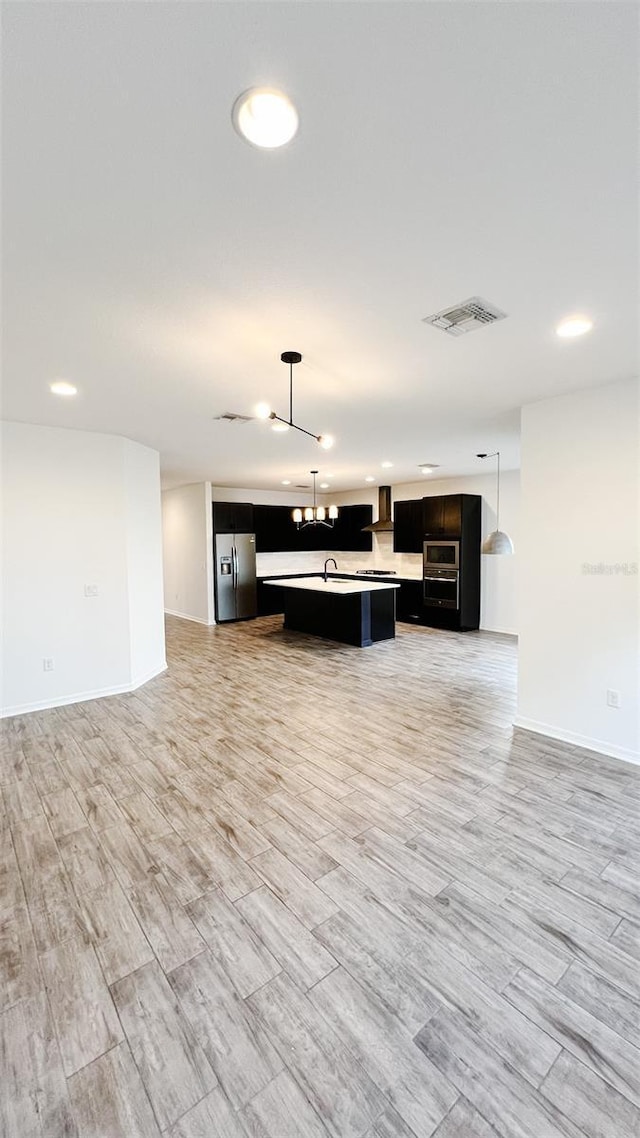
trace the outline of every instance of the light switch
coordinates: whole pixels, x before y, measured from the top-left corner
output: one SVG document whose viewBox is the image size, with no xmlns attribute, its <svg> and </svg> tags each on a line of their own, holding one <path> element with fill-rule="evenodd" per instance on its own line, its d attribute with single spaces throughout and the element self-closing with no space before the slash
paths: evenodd
<svg viewBox="0 0 640 1138">
<path fill-rule="evenodd" d="M 84 593 L 85 597 L 98 597 L 98 586 L 95 584 L 85 584 L 84 589 Z"/>
</svg>

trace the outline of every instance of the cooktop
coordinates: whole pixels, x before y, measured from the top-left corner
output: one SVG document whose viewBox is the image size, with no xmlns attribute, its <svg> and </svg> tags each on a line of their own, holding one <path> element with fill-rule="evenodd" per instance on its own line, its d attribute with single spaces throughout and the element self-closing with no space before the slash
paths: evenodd
<svg viewBox="0 0 640 1138">
<path fill-rule="evenodd" d="M 382 576 L 393 575 L 397 575 L 395 570 L 391 570 L 360 569 L 355 572 L 360 575 Z"/>
</svg>

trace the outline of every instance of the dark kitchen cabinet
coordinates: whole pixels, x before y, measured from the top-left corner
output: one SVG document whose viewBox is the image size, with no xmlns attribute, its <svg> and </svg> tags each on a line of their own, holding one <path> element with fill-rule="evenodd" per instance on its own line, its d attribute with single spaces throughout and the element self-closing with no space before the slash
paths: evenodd
<svg viewBox="0 0 640 1138">
<path fill-rule="evenodd" d="M 298 532 L 292 518 L 292 507 L 284 506 L 271 506 L 255 505 L 254 510 L 254 517 L 257 553 L 272 552 L 289 552 L 301 549 Z"/>
<path fill-rule="evenodd" d="M 422 553 L 423 549 L 424 530 L 423 511 L 423 499 L 408 500 L 394 503 L 394 519 L 393 546 L 394 552 L 407 553 Z"/>
<path fill-rule="evenodd" d="M 423 581 L 407 581 L 400 581 L 400 587 L 396 592 L 396 619 L 401 622 L 414 623 L 422 623 L 424 618 L 423 593 Z"/>
<path fill-rule="evenodd" d="M 357 552 L 370 552 L 373 547 L 373 536 L 371 532 L 363 532 L 364 528 L 372 523 L 373 517 L 373 507 L 368 505 L 339 506 L 339 516 L 335 523 L 333 530 L 326 530 L 326 540 L 323 547 L 334 551 Z"/>
<path fill-rule="evenodd" d="M 363 526 L 371 524 L 373 512 L 370 504 L 339 507 L 339 516 L 332 528 L 321 525 L 297 526 L 292 519 L 293 506 L 254 506 L 254 516 L 257 553 L 276 552 L 348 551 L 353 552 L 372 551 L 372 533 L 362 533 Z"/>
<path fill-rule="evenodd" d="M 440 536 L 450 538 L 459 538 L 462 532 L 463 510 L 463 499 L 473 497 L 468 495 L 454 494 L 456 495 L 439 495 L 424 497 L 423 502 L 423 511 L 424 533 L 433 536 Z"/>
<path fill-rule="evenodd" d="M 254 506 L 250 503 L 237 503 L 213 502 L 213 533 L 254 533 Z"/>
</svg>

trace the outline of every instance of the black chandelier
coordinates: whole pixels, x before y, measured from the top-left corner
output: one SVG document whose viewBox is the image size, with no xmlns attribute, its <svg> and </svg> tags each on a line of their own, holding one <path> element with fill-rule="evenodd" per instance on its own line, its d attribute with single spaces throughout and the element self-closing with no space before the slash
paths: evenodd
<svg viewBox="0 0 640 1138">
<path fill-rule="evenodd" d="M 295 508 L 292 512 L 292 518 L 298 529 L 304 528 L 310 525 L 322 525 L 333 529 L 335 521 L 338 517 L 338 509 L 337 505 L 331 505 L 327 508 L 321 505 L 317 505 L 316 498 L 316 477 L 319 471 L 315 470 L 310 472 L 313 477 L 313 505 L 301 508 Z"/>
<path fill-rule="evenodd" d="M 282 418 L 274 410 L 268 411 L 268 405 L 260 405 L 264 410 L 258 417 L 267 418 L 272 421 L 273 430 L 285 431 L 292 428 L 315 439 L 323 449 L 330 449 L 334 443 L 332 435 L 318 435 L 300 426 L 293 421 L 293 366 L 301 362 L 302 354 L 296 351 L 286 351 L 281 354 L 281 361 L 289 366 L 289 419 Z"/>
</svg>

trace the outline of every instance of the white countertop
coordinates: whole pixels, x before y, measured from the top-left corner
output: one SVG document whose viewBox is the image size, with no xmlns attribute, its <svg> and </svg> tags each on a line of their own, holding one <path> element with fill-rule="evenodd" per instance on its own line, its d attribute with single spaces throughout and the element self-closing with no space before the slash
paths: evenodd
<svg viewBox="0 0 640 1138">
<path fill-rule="evenodd" d="M 399 583 L 368 579 L 360 581 L 330 578 L 325 582 L 320 574 L 314 577 L 292 578 L 281 578 L 264 581 L 264 584 L 301 590 L 314 591 L 342 595 L 363 593 L 389 589 L 401 588 Z"/>
</svg>

